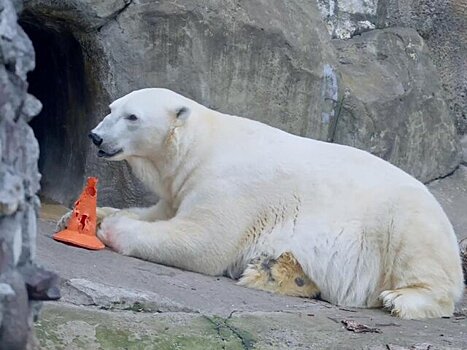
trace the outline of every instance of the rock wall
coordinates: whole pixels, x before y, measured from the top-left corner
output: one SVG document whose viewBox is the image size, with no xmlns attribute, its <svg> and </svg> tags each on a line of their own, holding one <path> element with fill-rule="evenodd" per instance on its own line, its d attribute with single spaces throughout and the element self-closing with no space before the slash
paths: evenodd
<svg viewBox="0 0 467 350">
<path fill-rule="evenodd" d="M 443 176 L 460 161 L 459 147 L 453 122 L 443 97 L 441 83 L 436 70 L 430 59 L 428 50 L 422 38 L 412 29 L 396 27 L 380 30 L 373 30 L 347 40 L 333 40 L 342 78 L 342 87 L 345 91 L 340 108 L 340 115 L 334 141 L 367 150 L 406 170 L 424 182 Z"/>
<path fill-rule="evenodd" d="M 421 35 L 430 50 L 430 57 L 434 62 L 441 77 L 443 92 L 449 107 L 450 116 L 455 119 L 458 132 L 462 134 L 467 133 L 467 59 L 467 4 L 466 0 L 420 0 L 416 1 L 408 0 L 317 0 L 329 32 L 334 38 L 347 39 L 363 32 L 373 29 L 399 26 L 413 28 Z"/>
<path fill-rule="evenodd" d="M 38 144 L 27 122 L 41 110 L 41 103 L 27 92 L 26 72 L 34 68 L 34 53 L 31 43 L 23 31 L 17 24 L 16 10 L 20 8 L 20 2 L 13 3 L 9 0 L 0 0 L 0 349 L 14 350 L 35 347 L 32 326 L 32 321 L 38 310 L 41 301 L 59 298 L 59 292 L 56 286 L 57 276 L 42 269 L 35 265 L 36 217 L 40 203 L 37 195 L 40 177 L 37 167 L 39 152 Z"/>
<path fill-rule="evenodd" d="M 460 150 L 453 119 L 443 98 L 442 86 L 424 41 L 415 30 L 406 28 L 374 29 L 367 34 L 344 41 L 331 38 L 317 3 L 309 0 L 264 0 L 252 2 L 205 0 L 180 1 L 122 0 L 27 0 L 21 20 L 33 38 L 42 32 L 73 39 L 80 45 L 80 63 L 72 59 L 69 64 L 75 67 L 82 65 L 82 77 L 71 78 L 64 74 L 48 80 L 47 87 L 54 80 L 62 90 L 72 85 L 71 80 L 81 79 L 86 93 L 82 103 L 86 108 L 79 110 L 68 104 L 76 98 L 61 97 L 63 115 L 47 107 L 46 102 L 56 100 L 56 96 L 41 98 L 45 105 L 41 118 L 50 121 L 46 134 L 65 135 L 63 151 L 52 160 L 55 168 L 43 167 L 44 183 L 51 183 L 56 189 L 45 189 L 44 194 L 69 205 L 79 192 L 82 183 L 68 180 L 93 175 L 100 177 L 100 204 L 119 206 L 144 203 L 153 200 L 131 176 L 126 165 L 99 161 L 91 145 L 82 142 L 90 127 L 106 115 L 110 101 L 135 89 L 150 86 L 168 87 L 215 109 L 261 121 L 298 135 L 347 144 L 367 150 L 392 162 L 425 182 L 444 176 L 454 170 L 460 162 Z M 379 18 L 377 5 L 369 21 L 370 25 Z M 63 176 L 70 168 L 74 168 L 76 176 Z M 33 41 L 38 53 L 42 52 L 40 41 Z M 44 157 L 54 152 L 46 147 L 42 149 Z M 359 1 L 345 2 L 350 7 L 359 5 Z M 48 60 L 49 65 L 68 63 Z M 77 185 L 70 190 L 70 182 Z"/>
</svg>

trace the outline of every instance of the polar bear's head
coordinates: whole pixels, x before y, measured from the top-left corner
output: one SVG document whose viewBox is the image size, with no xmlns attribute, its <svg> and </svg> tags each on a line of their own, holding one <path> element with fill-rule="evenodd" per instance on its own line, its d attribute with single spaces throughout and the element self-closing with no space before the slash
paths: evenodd
<svg viewBox="0 0 467 350">
<path fill-rule="evenodd" d="M 98 156 L 114 161 L 123 160 L 133 157 L 150 157 L 160 150 L 171 129 L 184 123 L 197 103 L 169 90 L 158 88 L 151 88 L 134 91 L 110 104 L 110 112 L 97 127 L 92 130 L 89 135 L 95 145 L 99 148 Z"/>
</svg>

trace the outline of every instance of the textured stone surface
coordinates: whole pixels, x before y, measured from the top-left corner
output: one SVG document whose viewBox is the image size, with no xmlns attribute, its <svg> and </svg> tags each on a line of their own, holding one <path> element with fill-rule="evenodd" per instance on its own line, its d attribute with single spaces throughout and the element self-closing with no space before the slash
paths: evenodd
<svg viewBox="0 0 467 350">
<path fill-rule="evenodd" d="M 159 313 L 111 312 L 60 304 L 45 308 L 40 322 L 36 329 L 42 346 L 48 350 L 63 349 L 156 349 L 160 350 L 183 349 L 189 350 L 226 349 L 232 350 L 301 349 L 315 350 L 330 349 L 342 349 L 347 350 L 362 349 L 407 350 L 411 349 L 462 350 L 465 344 L 465 319 L 447 319 L 425 322 L 399 321 L 390 316 L 382 317 L 376 312 L 370 312 L 365 315 L 349 311 L 328 309 L 324 306 L 318 307 L 312 305 L 305 309 L 286 312 L 264 312 L 253 310 L 249 312 L 236 312 L 229 316 L 203 315 L 180 313 Z M 345 319 L 349 319 L 372 326 L 376 326 L 383 331 L 379 334 L 357 334 L 347 331 L 340 322 Z"/>
<path fill-rule="evenodd" d="M 460 243 L 461 259 L 463 266 L 464 275 L 466 286 L 467 284 L 467 217 L 465 213 L 467 206 L 467 168 L 465 165 L 461 165 L 452 175 L 442 179 L 431 182 L 428 186 L 430 190 L 436 197 L 442 205 L 452 223 L 458 239 Z M 464 148 L 464 152 L 467 148 L 467 147 Z"/>
<path fill-rule="evenodd" d="M 398 26 L 414 28 L 424 39 L 431 52 L 430 57 L 434 62 L 441 76 L 442 83 L 451 115 L 456 121 L 458 131 L 463 134 L 467 132 L 467 62 L 465 58 L 467 54 L 467 3 L 463 0 L 420 0 L 416 1 L 408 0 L 317 0 L 322 16 L 326 23 L 330 34 L 335 38 L 346 39 L 374 28 L 381 28 Z"/>
<path fill-rule="evenodd" d="M 374 30 L 348 40 L 334 40 L 342 78 L 341 89 L 345 91 L 340 108 L 334 141 L 370 151 L 407 171 L 424 182 L 443 176 L 456 168 L 460 161 L 460 147 L 455 135 L 455 129 L 442 95 L 441 86 L 434 66 L 429 58 L 429 53 L 423 40 L 415 30 L 402 28 L 392 28 L 383 30 Z"/>
<path fill-rule="evenodd" d="M 464 278 L 464 282 L 467 286 L 467 237 L 461 241 L 459 242 L 460 252 L 461 259 L 462 263 Z"/>
<path fill-rule="evenodd" d="M 467 2 L 463 0 L 421 0 L 417 1 L 405 0 L 391 0 L 386 2 L 387 8 L 382 11 L 389 26 L 404 26 L 416 29 L 425 40 L 431 52 L 431 56 L 440 74 L 446 98 L 451 114 L 456 120 L 458 131 L 463 134 L 467 133 L 467 62 L 465 58 L 467 54 Z"/>
<path fill-rule="evenodd" d="M 116 18 L 133 0 L 70 0 L 66 1 L 46 0 L 24 0 L 27 9 L 34 8 L 34 13 L 42 17 L 46 18 L 50 17 L 59 19 L 67 22 L 67 25 L 71 26 L 80 30 L 89 31 L 96 30 Z M 56 23 L 58 28 L 63 23 Z M 49 24 L 53 24 L 53 21 Z"/>
<path fill-rule="evenodd" d="M 461 139 L 462 155 L 462 159 L 461 163 L 466 166 L 467 166 L 467 135 L 464 135 Z"/>
<path fill-rule="evenodd" d="M 41 123 L 34 126 L 43 150 L 40 165 L 44 175 L 42 194 L 69 206 L 80 192 L 84 177 L 91 175 L 100 177 L 99 200 L 101 205 L 126 206 L 154 201 L 131 175 L 125 164 L 106 163 L 98 160 L 92 147 L 86 138 L 89 129 L 107 114 L 109 102 L 135 89 L 150 86 L 164 86 L 184 94 L 212 108 L 258 120 L 299 135 L 350 144 L 370 151 L 391 161 L 422 180 L 427 181 L 450 173 L 460 162 L 458 143 L 442 97 L 440 84 L 423 42 L 414 32 L 407 30 L 381 31 L 341 44 L 332 42 L 315 2 L 306 0 L 245 2 L 204 0 L 169 2 L 108 0 L 104 1 L 77 1 L 27 0 L 22 21 L 38 52 L 38 74 L 31 79 L 31 90 L 39 95 L 44 104 L 43 119 L 48 121 L 46 131 Z M 342 3 L 348 13 L 360 2 Z M 380 11 L 374 8 L 376 2 L 368 1 L 363 10 Z M 51 86 L 50 81 L 57 81 L 57 86 Z"/>
<path fill-rule="evenodd" d="M 347 39 L 353 36 L 372 29 L 376 29 L 378 22 L 378 0 L 317 0 L 318 6 L 321 13 L 322 17 L 326 24 L 328 31 L 333 38 L 343 39 Z"/>
<path fill-rule="evenodd" d="M 431 182 L 428 186 L 429 190 L 434 194 L 447 213 L 453 225 L 455 231 L 459 240 L 467 237 L 467 215 L 465 215 L 467 206 L 467 166 L 460 166 L 460 168 L 452 175 L 443 179 Z"/>
<path fill-rule="evenodd" d="M 36 247 L 36 219 L 39 202 L 37 195 L 40 177 L 37 166 L 39 151 L 38 145 L 33 133 L 27 122 L 40 111 L 41 105 L 39 101 L 27 93 L 26 73 L 34 67 L 34 51 L 31 43 L 22 29 L 17 24 L 17 11 L 22 7 L 19 1 L 13 3 L 9 0 L 0 0 L 0 287 L 0 348 L 9 350 L 33 348 L 35 343 L 32 334 L 32 321 L 38 309 L 38 299 L 30 294 L 28 281 L 35 280 L 38 268 L 34 263 Z"/>
<path fill-rule="evenodd" d="M 128 310 L 142 312 L 196 312 L 197 310 L 186 307 L 166 297 L 153 292 L 121 288 L 81 278 L 73 278 L 65 281 L 64 290 L 62 301 L 78 305 L 96 306 L 101 309 L 118 310 Z"/>
</svg>

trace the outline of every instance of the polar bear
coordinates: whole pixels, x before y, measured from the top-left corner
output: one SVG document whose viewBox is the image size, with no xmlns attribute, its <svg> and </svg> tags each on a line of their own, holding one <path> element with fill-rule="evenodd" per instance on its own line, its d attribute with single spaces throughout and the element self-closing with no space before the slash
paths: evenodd
<svg viewBox="0 0 467 350">
<path fill-rule="evenodd" d="M 423 184 L 393 165 L 364 151 L 346 146 L 322 142 L 293 135 L 259 122 L 217 112 L 167 89 L 151 88 L 134 91 L 110 104 L 110 112 L 90 134 L 100 156 L 110 161 L 127 161 L 135 175 L 161 198 L 153 207 L 127 209 L 99 208 L 98 214 L 102 221 L 98 236 L 106 245 L 123 254 L 210 275 L 226 275 L 238 279 L 241 285 L 295 296 L 316 297 L 338 305 L 357 307 L 385 307 L 394 315 L 407 319 L 419 319 L 451 315 L 463 291 L 463 280 L 458 248 L 452 226 L 439 204 Z"/>
</svg>

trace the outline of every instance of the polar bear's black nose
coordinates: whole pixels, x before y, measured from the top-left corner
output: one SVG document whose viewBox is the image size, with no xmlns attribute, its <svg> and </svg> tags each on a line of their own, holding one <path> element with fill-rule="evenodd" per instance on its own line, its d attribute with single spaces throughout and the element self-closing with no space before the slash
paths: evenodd
<svg viewBox="0 0 467 350">
<path fill-rule="evenodd" d="M 101 137 L 96 134 L 92 132 L 91 131 L 88 135 L 88 136 L 93 142 L 96 146 L 100 146 L 102 144 L 103 140 Z"/>
</svg>

